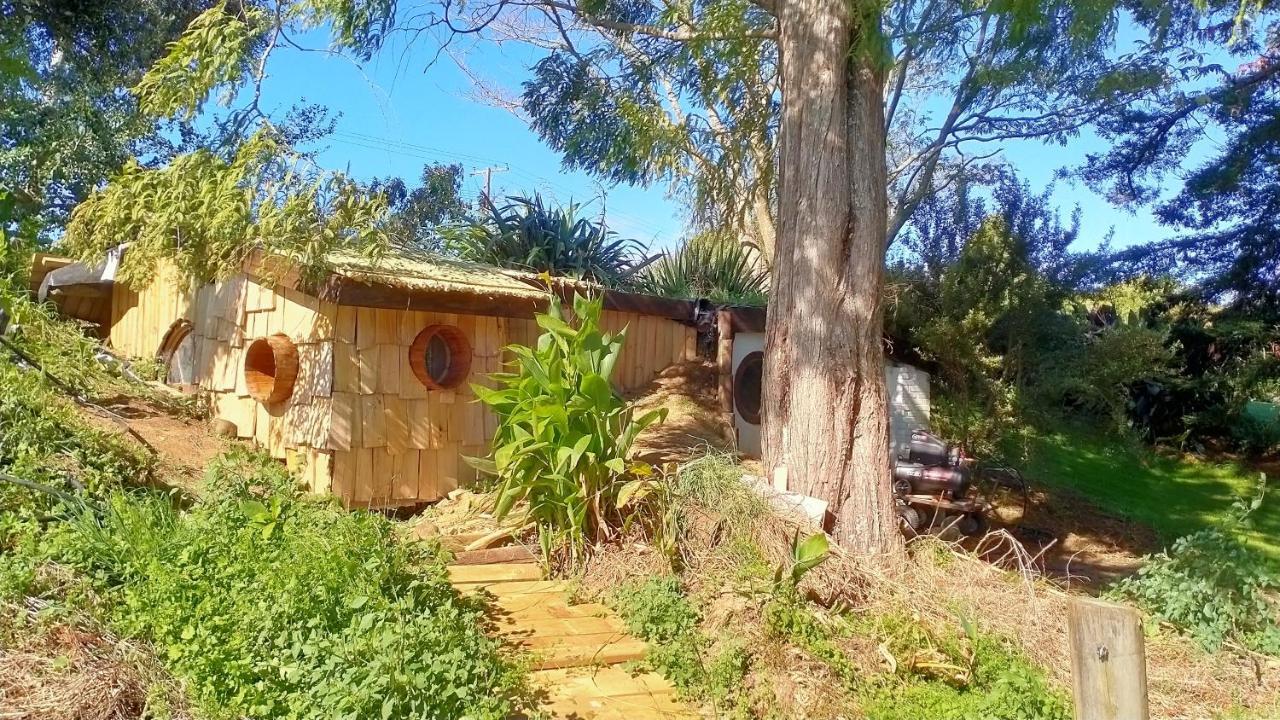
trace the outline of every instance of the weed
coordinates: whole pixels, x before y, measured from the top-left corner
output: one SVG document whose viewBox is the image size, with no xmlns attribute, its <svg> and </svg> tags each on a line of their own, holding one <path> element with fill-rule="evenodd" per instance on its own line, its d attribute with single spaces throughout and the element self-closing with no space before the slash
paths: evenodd
<svg viewBox="0 0 1280 720">
<path fill-rule="evenodd" d="M 686 696 L 731 711 L 738 709 L 745 712 L 747 699 L 744 695 L 743 682 L 750 664 L 750 654 L 741 643 L 728 643 L 711 657 L 711 643 L 699 626 L 701 615 L 683 593 L 676 577 L 654 577 L 623 587 L 614 598 L 614 603 L 632 633 L 650 643 L 645 665 L 665 676 Z"/>
<path fill-rule="evenodd" d="M 1237 642 L 1253 650 L 1273 655 L 1280 654 L 1280 626 L 1277 622 L 1277 606 L 1271 595 L 1280 589 L 1280 572 L 1240 538 L 1249 530 L 1251 516 L 1262 505 L 1265 495 L 1265 481 L 1263 477 L 1251 499 L 1241 498 L 1235 503 L 1232 514 L 1222 526 L 1199 531 L 1176 540 L 1168 550 L 1149 557 L 1136 575 L 1121 580 L 1111 591 L 1114 596 L 1135 601 L 1158 621 L 1168 622 L 1189 635 L 1208 651 L 1216 651 L 1229 641 Z"/>
<path fill-rule="evenodd" d="M 113 492 L 101 513 L 85 511 L 49 532 L 49 556 L 87 576 L 105 600 L 108 624 L 121 635 L 149 640 L 171 672 L 183 680 L 209 717 L 507 718 L 518 682 L 517 672 L 499 658 L 497 645 L 476 629 L 480 609 L 457 597 L 448 584 L 441 558 L 422 546 L 396 543 L 390 521 L 369 513 L 348 513 L 327 502 L 312 501 L 285 487 L 287 477 L 269 458 L 240 453 L 216 462 L 211 469 L 212 498 L 182 513 L 167 497 L 151 493 Z"/>
</svg>

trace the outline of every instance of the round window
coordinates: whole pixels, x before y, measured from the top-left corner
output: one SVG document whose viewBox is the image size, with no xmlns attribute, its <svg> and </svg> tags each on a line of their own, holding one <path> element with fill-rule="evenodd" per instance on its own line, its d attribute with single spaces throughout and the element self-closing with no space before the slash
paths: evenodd
<svg viewBox="0 0 1280 720">
<path fill-rule="evenodd" d="M 457 386 L 466 379 L 470 369 L 472 353 L 470 345 L 464 334 L 457 327 L 449 325 L 432 325 L 421 331 L 416 337 L 409 350 L 409 362 L 416 377 L 427 387 L 433 389 L 449 389 Z"/>
<path fill-rule="evenodd" d="M 747 354 L 740 363 L 735 373 L 733 385 L 733 398 L 735 407 L 739 415 L 747 422 L 754 425 L 759 425 L 761 421 L 762 393 L 763 353 L 758 351 Z"/>
<path fill-rule="evenodd" d="M 291 397 L 298 372 L 298 354 L 294 343 L 283 333 L 255 339 L 246 349 L 244 360 L 244 373 L 246 386 L 251 397 L 260 402 L 268 405 L 282 402 Z"/>
</svg>

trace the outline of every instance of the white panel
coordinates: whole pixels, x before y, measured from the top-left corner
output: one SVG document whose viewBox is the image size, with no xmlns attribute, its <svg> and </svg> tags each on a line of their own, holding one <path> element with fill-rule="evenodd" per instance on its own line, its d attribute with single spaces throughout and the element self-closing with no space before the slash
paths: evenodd
<svg viewBox="0 0 1280 720">
<path fill-rule="evenodd" d="M 762 445 L 760 427 L 748 422 L 738 414 L 735 402 L 734 415 L 735 427 L 737 431 L 739 451 L 750 456 L 757 457 L 761 456 Z M 761 333 L 738 333 L 734 335 L 732 371 L 736 375 L 739 364 L 749 354 L 756 351 L 763 351 L 765 343 L 765 335 Z"/>
</svg>

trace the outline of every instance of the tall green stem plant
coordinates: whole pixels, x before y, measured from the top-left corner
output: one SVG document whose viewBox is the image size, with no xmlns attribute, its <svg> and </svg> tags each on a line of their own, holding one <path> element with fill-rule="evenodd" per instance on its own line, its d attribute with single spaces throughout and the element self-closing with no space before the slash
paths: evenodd
<svg viewBox="0 0 1280 720">
<path fill-rule="evenodd" d="M 545 554 L 564 546 L 577 558 L 589 544 L 607 540 L 622 523 L 622 508 L 628 508 L 626 486 L 653 473 L 650 465 L 629 461 L 629 450 L 640 431 L 665 417 L 666 409 L 647 412 L 636 419 L 630 406 L 615 392 L 609 381 L 624 344 L 625 330 L 614 335 L 599 328 L 602 299 L 574 296 L 572 317 L 567 314 L 558 299 L 552 296 L 548 311 L 535 319 L 544 332 L 532 348 L 513 344 L 506 349 L 515 357 L 513 372 L 493 375 L 498 387 L 472 386 L 480 400 L 494 410 L 499 419 L 490 458 L 472 461 L 477 468 L 499 478 L 495 515 L 506 518 L 522 500 L 530 521 L 537 525 Z"/>
</svg>

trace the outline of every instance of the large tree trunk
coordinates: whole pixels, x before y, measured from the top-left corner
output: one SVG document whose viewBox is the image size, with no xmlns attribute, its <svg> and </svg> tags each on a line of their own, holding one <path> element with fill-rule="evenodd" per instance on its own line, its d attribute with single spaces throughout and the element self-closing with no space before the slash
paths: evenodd
<svg viewBox="0 0 1280 720">
<path fill-rule="evenodd" d="M 790 489 L 829 501 L 836 539 L 849 550 L 866 555 L 893 556 L 902 550 L 890 486 L 881 307 L 887 205 L 882 75 L 865 49 L 874 43 L 859 43 L 859 19 L 851 11 L 859 5 L 845 0 L 779 0 L 778 7 L 783 104 L 780 131 L 778 234 L 768 315 L 764 415 L 764 462 L 775 478 L 784 475 Z"/>
</svg>

